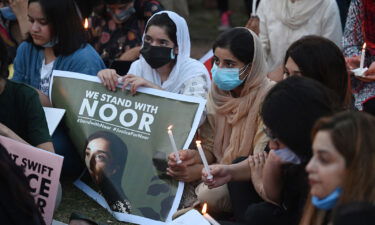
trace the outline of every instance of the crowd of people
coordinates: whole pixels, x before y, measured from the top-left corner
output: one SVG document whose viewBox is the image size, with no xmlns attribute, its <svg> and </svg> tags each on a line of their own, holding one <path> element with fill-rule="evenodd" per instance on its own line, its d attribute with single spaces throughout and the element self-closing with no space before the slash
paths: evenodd
<svg viewBox="0 0 375 225">
<path fill-rule="evenodd" d="M 0 135 L 64 156 L 63 175 L 77 175 L 86 164 L 95 183 L 102 184 L 117 174 L 110 171 L 99 176 L 94 173 L 104 163 L 96 160 L 96 149 L 113 141 L 126 150 L 126 144 L 103 131 L 92 135 L 87 141 L 85 160 L 81 159 L 67 134 L 67 127 L 62 123 L 50 137 L 42 106 L 53 107 L 49 99 L 52 71 L 56 69 L 97 76 L 109 91 L 128 88 L 133 95 L 139 87 L 147 87 L 184 95 L 208 99 L 196 136 L 202 141 L 212 178 L 210 178 L 194 145 L 178 152 L 181 163 L 177 163 L 175 153 L 168 156 L 167 175 L 186 184 L 179 210 L 208 203 L 213 216 L 220 220 L 220 224 L 237 225 L 263 224 L 314 225 L 373 224 L 375 220 L 375 140 L 372 136 L 375 128 L 375 2 L 371 0 L 257 0 L 257 11 L 243 27 L 230 28 L 228 1 L 217 1 L 220 11 L 222 33 L 213 42 L 212 70 L 208 71 L 204 64 L 190 57 L 191 45 L 188 25 L 185 19 L 188 13 L 186 1 L 119 0 L 86 1 L 80 0 L 0 0 L 0 119 Z M 4 147 L 0 145 L 0 176 L 1 184 L 0 219 L 15 224 L 43 224 L 42 218 L 32 201 L 26 179 L 19 168 L 9 158 Z M 131 207 L 124 192 L 118 191 L 126 205 L 123 212 L 130 213 Z M 119 183 L 102 193 L 112 199 L 114 189 L 119 189 Z M 19 203 L 12 206 L 18 213 L 9 210 L 3 201 Z M 124 168 L 125 162 L 107 166 L 114 171 L 116 166 Z M 351 71 L 358 68 L 364 69 L 362 74 L 355 74 Z M 250 13 L 253 1 L 245 1 Z M 89 27 L 83 27 L 83 20 L 88 17 Z"/>
</svg>

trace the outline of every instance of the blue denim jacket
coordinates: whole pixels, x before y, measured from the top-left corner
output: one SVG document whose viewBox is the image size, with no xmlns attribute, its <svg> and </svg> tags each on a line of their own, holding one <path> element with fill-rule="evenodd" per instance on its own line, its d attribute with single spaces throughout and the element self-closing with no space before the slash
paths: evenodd
<svg viewBox="0 0 375 225">
<path fill-rule="evenodd" d="M 44 53 L 43 49 L 39 49 L 29 42 L 22 42 L 18 48 L 16 57 L 14 61 L 14 73 L 13 80 L 25 83 L 30 85 L 39 90 L 41 80 L 40 75 L 42 64 L 44 57 Z M 53 69 L 74 72 L 81 73 L 89 75 L 96 75 L 100 70 L 106 68 L 102 60 L 98 54 L 92 46 L 87 43 L 85 46 L 77 50 L 70 55 L 66 56 L 58 56 L 55 61 Z"/>
</svg>

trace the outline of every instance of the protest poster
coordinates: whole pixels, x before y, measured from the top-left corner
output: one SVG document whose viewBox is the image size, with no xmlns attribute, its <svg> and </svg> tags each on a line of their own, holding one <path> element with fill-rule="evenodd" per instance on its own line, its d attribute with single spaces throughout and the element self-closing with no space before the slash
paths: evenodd
<svg viewBox="0 0 375 225">
<path fill-rule="evenodd" d="M 50 91 L 50 96 L 54 107 L 66 109 L 65 122 L 71 138 L 88 169 L 81 179 L 75 182 L 78 187 L 110 212 L 117 220 L 139 224 L 163 224 L 170 221 L 179 204 L 183 189 L 183 183 L 175 181 L 166 175 L 167 161 L 167 156 L 173 151 L 167 131 L 168 126 L 173 125 L 173 135 L 178 149 L 187 149 L 194 136 L 203 112 L 206 100 L 200 98 L 185 96 L 159 90 L 147 88 L 139 88 L 134 96 L 126 90 L 123 92 L 118 88 L 116 92 L 109 91 L 102 85 L 97 77 L 63 71 L 54 71 Z"/>
<path fill-rule="evenodd" d="M 25 174 L 29 181 L 29 184 L 36 203 L 43 217 L 46 224 L 49 225 L 52 223 L 53 213 L 55 208 L 56 198 L 58 190 L 60 175 L 63 161 L 63 157 L 53 153 L 33 147 L 33 146 L 18 142 L 4 136 L 0 136 L 0 142 L 8 152 L 15 163 L 25 169 Z"/>
</svg>

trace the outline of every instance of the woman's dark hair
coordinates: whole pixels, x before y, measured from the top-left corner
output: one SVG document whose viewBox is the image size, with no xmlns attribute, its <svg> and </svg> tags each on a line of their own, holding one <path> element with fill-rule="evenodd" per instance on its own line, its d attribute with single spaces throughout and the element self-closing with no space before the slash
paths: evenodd
<svg viewBox="0 0 375 225">
<path fill-rule="evenodd" d="M 338 100 L 333 92 L 318 82 L 309 78 L 296 76 L 292 76 L 276 84 L 269 92 L 266 96 L 261 109 L 261 116 L 265 125 L 271 130 L 275 137 L 279 139 L 300 157 L 305 164 L 311 157 L 312 152 L 311 147 L 311 131 L 314 124 L 320 117 L 329 115 L 337 110 Z"/>
<path fill-rule="evenodd" d="M 7 49 L 2 39 L 0 37 L 0 78 L 8 78 L 9 73 L 8 68 L 8 54 Z"/>
<path fill-rule="evenodd" d="M 29 0 L 29 5 L 35 2 L 39 3 L 46 18 L 50 26 L 52 37 L 58 42 L 53 48 L 55 55 L 61 55 L 65 56 L 69 55 L 73 53 L 80 48 L 85 46 L 87 42 L 86 34 L 83 26 L 82 19 L 79 15 L 79 9 L 73 0 Z M 32 42 L 31 36 L 29 36 L 28 41 Z"/>
<path fill-rule="evenodd" d="M 305 36 L 293 43 L 287 50 L 284 60 L 284 66 L 290 56 L 299 68 L 303 76 L 314 79 L 336 92 L 343 106 L 349 107 L 351 102 L 350 85 L 350 80 L 347 72 L 345 59 L 342 52 L 333 42 L 326 38 L 312 35 Z"/>
<path fill-rule="evenodd" d="M 252 36 L 250 32 L 246 29 L 237 27 L 224 32 L 218 36 L 213 45 L 213 52 L 218 47 L 222 48 L 229 49 L 232 54 L 238 59 L 245 64 L 249 64 L 253 61 L 254 53 L 254 41 Z"/>
<path fill-rule="evenodd" d="M 0 144 L 0 200 L 0 216 L 2 224 L 21 224 L 40 225 L 45 223 L 35 203 L 34 199 L 31 194 L 31 190 L 27 179 L 21 167 L 17 166 L 11 158 L 9 154 L 5 148 Z"/>
<path fill-rule="evenodd" d="M 109 144 L 109 148 L 111 152 L 112 156 L 112 160 L 111 165 L 116 170 L 115 174 L 111 175 L 110 179 L 116 181 L 120 181 L 122 180 L 122 176 L 124 172 L 125 167 L 128 153 L 128 150 L 126 144 L 116 135 L 110 132 L 104 131 L 98 131 L 89 136 L 86 142 L 85 148 L 85 150 L 89 142 L 95 139 L 102 138 L 106 140 Z"/>
<path fill-rule="evenodd" d="M 149 27 L 154 26 L 156 26 L 164 28 L 168 36 L 175 45 L 178 46 L 177 37 L 177 28 L 175 23 L 170 18 L 167 13 L 163 13 L 155 15 L 148 21 L 145 31 L 146 32 L 148 31 Z"/>
</svg>

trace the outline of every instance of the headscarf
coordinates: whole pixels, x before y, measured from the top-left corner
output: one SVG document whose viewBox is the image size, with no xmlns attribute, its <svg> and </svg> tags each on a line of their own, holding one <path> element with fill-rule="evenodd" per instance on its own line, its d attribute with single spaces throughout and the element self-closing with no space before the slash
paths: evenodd
<svg viewBox="0 0 375 225">
<path fill-rule="evenodd" d="M 213 82 L 208 99 L 207 106 L 208 113 L 213 113 L 214 121 L 214 146 L 213 153 L 220 163 L 229 164 L 238 157 L 243 156 L 249 156 L 253 151 L 255 145 L 254 141 L 260 120 L 259 113 L 260 107 L 266 94 L 271 87 L 271 83 L 267 78 L 267 66 L 261 42 L 255 33 L 249 30 L 254 40 L 254 54 L 253 61 L 251 65 L 251 69 L 244 83 L 240 96 L 236 98 L 231 95 L 230 91 L 226 91 L 220 90 Z"/>
<path fill-rule="evenodd" d="M 153 15 L 148 21 L 151 21 L 154 16 L 159 14 L 166 13 L 169 17 L 175 24 L 177 29 L 177 37 L 178 53 L 176 62 L 172 70 L 169 75 L 168 79 L 162 83 L 159 75 L 157 71 L 150 66 L 142 56 L 140 56 L 140 59 L 132 63 L 131 67 L 128 73 L 143 77 L 145 79 L 152 82 L 157 85 L 161 86 L 164 90 L 175 93 L 178 93 L 184 83 L 194 77 L 205 75 L 206 76 L 207 90 L 209 89 L 210 85 L 210 80 L 208 72 L 204 65 L 198 61 L 194 59 L 190 58 L 190 52 L 191 48 L 189 32 L 188 27 L 186 21 L 182 17 L 175 13 L 170 11 L 162 11 Z M 144 41 L 144 38 L 146 31 L 145 31 L 142 38 Z"/>
<path fill-rule="evenodd" d="M 275 13 L 277 18 L 283 22 L 284 24 L 292 29 L 297 29 L 306 23 L 310 20 L 312 16 L 325 0 L 296 0 L 294 3 L 290 0 L 273 0 L 270 5 Z"/>
</svg>

